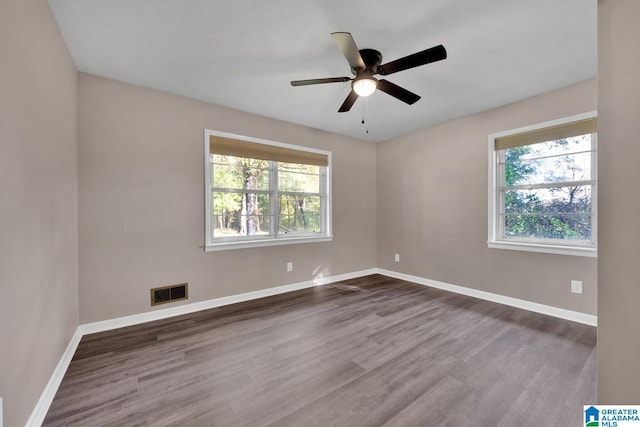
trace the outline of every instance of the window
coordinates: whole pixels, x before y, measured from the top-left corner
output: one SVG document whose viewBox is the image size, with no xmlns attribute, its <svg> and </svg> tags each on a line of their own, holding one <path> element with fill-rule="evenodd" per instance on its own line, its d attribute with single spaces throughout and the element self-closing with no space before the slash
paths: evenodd
<svg viewBox="0 0 640 427">
<path fill-rule="evenodd" d="M 596 184 L 597 180 L 596 155 L 596 114 L 593 112 L 489 136 L 490 167 L 489 204 L 489 233 L 488 246 L 494 248 L 523 250 L 596 257 Z"/>
<path fill-rule="evenodd" d="M 330 179 L 331 152 L 312 149 L 209 130 L 205 130 L 205 221 L 205 250 L 210 251 L 215 250 L 331 240 Z"/>
</svg>

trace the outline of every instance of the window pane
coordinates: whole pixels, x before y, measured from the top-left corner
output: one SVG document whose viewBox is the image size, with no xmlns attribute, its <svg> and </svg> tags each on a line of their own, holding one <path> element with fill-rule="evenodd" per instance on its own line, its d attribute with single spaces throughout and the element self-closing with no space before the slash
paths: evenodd
<svg viewBox="0 0 640 427">
<path fill-rule="evenodd" d="M 591 238 L 591 215 L 563 214 L 554 215 L 538 214 L 508 214 L 504 216 L 504 237 L 511 237 L 537 238 L 558 239 L 581 240 L 589 241 Z"/>
<path fill-rule="evenodd" d="M 591 162 L 591 152 L 577 152 L 591 149 L 591 135 L 565 139 L 518 147 L 505 150 L 504 171 L 505 180 L 500 182 L 507 186 L 561 182 L 565 182 L 592 179 Z"/>
<path fill-rule="evenodd" d="M 557 140 L 549 141 L 536 144 L 530 145 L 531 149 L 530 153 L 523 157 L 524 159 L 552 155 L 567 154 L 592 150 L 591 149 L 591 134 L 584 135 Z"/>
<path fill-rule="evenodd" d="M 562 187 L 544 189 L 504 191 L 504 212 L 508 214 L 527 213 L 574 213 L 591 214 L 591 185 L 584 186 Z"/>
<path fill-rule="evenodd" d="M 257 235 L 264 236 L 270 234 L 269 194 L 242 193 L 233 193 L 213 192 L 213 233 L 215 238 L 224 237 L 241 237 Z"/>
<path fill-rule="evenodd" d="M 278 166 L 278 182 L 279 190 L 286 192 L 290 191 L 310 193 L 320 193 L 320 170 L 319 166 L 287 163 L 280 163 Z"/>
<path fill-rule="evenodd" d="M 590 153 L 581 153 L 564 156 L 541 158 L 530 160 L 523 160 L 506 164 L 504 168 L 509 168 L 513 171 L 517 171 L 519 175 L 511 175 L 512 182 L 507 185 L 520 185 L 576 181 L 591 180 L 591 157 Z"/>
<path fill-rule="evenodd" d="M 575 186 L 544 189 L 509 191 L 504 191 L 504 236 L 509 237 L 520 237 L 566 239 L 589 240 L 591 236 L 591 186 Z"/>
<path fill-rule="evenodd" d="M 258 190 L 268 190 L 269 184 L 268 162 L 264 160 L 241 158 L 231 156 L 213 155 L 213 187 L 220 188 Z"/>
<path fill-rule="evenodd" d="M 320 197 L 316 196 L 280 195 L 279 200 L 279 234 L 284 234 L 300 232 L 311 233 L 319 233 L 321 230 L 320 211 L 321 213 Z"/>
</svg>

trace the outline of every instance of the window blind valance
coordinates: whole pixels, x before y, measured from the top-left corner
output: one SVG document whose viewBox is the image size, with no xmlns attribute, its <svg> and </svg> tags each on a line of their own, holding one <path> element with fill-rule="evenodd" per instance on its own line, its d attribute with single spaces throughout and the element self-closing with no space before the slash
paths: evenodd
<svg viewBox="0 0 640 427">
<path fill-rule="evenodd" d="M 214 135 L 209 136 L 210 153 L 215 154 L 259 159 L 282 162 L 314 165 L 319 166 L 328 166 L 328 155 L 320 153 L 292 149 L 280 146 L 263 144 Z"/>
<path fill-rule="evenodd" d="M 596 133 L 597 127 L 597 118 L 590 118 L 547 128 L 538 129 L 526 132 L 499 137 L 495 139 L 495 150 L 501 150 L 534 144 L 549 141 L 557 140 L 565 138 L 588 134 Z"/>
</svg>

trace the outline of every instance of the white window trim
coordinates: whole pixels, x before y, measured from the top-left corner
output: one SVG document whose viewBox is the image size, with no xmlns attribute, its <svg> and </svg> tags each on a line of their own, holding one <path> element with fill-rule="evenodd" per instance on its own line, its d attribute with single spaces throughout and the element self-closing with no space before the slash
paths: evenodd
<svg viewBox="0 0 640 427">
<path fill-rule="evenodd" d="M 205 232 L 205 242 L 204 246 L 205 252 L 262 247 L 319 242 L 333 241 L 332 228 L 332 153 L 328 151 L 245 136 L 224 132 L 212 130 L 204 128 L 204 160 Z M 241 140 L 257 143 L 327 155 L 328 163 L 326 170 L 325 179 L 321 181 L 321 185 L 325 190 L 325 204 L 323 214 L 324 218 L 322 234 L 312 235 L 298 234 L 292 237 L 281 235 L 277 237 L 257 238 L 231 241 L 227 240 L 212 242 L 210 238 L 212 229 L 211 216 L 211 200 L 210 196 L 211 188 L 211 166 L 209 162 L 210 145 L 209 147 L 210 136 L 216 136 Z"/>
<path fill-rule="evenodd" d="M 488 184 L 488 237 L 487 244 L 488 248 L 536 252 L 565 255 L 589 257 L 597 257 L 597 221 L 593 221 L 592 233 L 594 237 L 594 245 L 574 244 L 561 244 L 533 241 L 513 241 L 499 238 L 500 225 L 498 223 L 497 208 L 498 204 L 497 195 L 497 153 L 495 149 L 495 140 L 509 135 L 533 131 L 544 128 L 556 126 L 568 123 L 597 117 L 597 111 L 592 111 L 555 120 L 492 134 L 488 136 L 488 175 Z M 592 202 L 593 210 L 597 211 L 597 184 L 592 195 Z M 597 153 L 592 159 L 592 166 L 597 182 Z M 597 139 L 595 143 L 597 151 Z"/>
</svg>

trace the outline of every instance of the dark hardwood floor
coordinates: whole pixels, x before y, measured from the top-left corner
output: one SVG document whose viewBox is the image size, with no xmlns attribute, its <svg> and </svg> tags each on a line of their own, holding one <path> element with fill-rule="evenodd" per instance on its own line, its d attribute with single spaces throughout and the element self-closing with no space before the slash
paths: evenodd
<svg viewBox="0 0 640 427">
<path fill-rule="evenodd" d="M 582 426 L 582 405 L 596 402 L 596 332 L 595 328 L 377 275 L 356 279 L 107 332 L 84 336 L 46 417 L 44 426 L 501 426 Z"/>
</svg>

